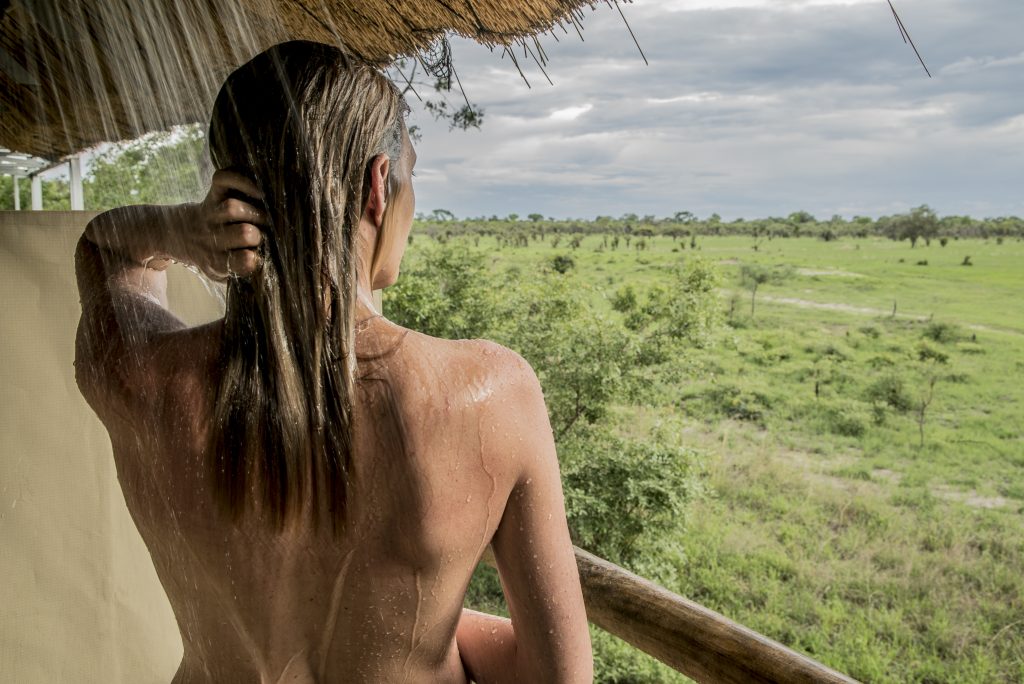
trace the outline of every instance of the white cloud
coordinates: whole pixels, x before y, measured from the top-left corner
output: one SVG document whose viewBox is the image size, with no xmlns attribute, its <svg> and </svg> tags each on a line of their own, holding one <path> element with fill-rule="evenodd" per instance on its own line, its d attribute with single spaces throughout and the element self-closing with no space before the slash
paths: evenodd
<svg viewBox="0 0 1024 684">
<path fill-rule="evenodd" d="M 588 103 L 580 106 L 572 106 L 555 110 L 548 115 L 548 118 L 555 121 L 572 121 L 587 113 L 594 107 Z"/>
<path fill-rule="evenodd" d="M 776 101 L 777 97 L 766 95 L 740 94 L 724 94 L 720 92 L 704 91 L 663 98 L 646 98 L 646 102 L 650 104 L 664 104 L 687 103 L 693 104 L 714 103 L 729 106 L 757 106 Z"/>
<path fill-rule="evenodd" d="M 960 75 L 990 69 L 1024 65 L 1024 51 L 1012 56 L 999 58 L 992 56 L 987 56 L 979 58 L 973 57 L 966 57 L 943 67 L 940 73 L 947 75 Z"/>
</svg>

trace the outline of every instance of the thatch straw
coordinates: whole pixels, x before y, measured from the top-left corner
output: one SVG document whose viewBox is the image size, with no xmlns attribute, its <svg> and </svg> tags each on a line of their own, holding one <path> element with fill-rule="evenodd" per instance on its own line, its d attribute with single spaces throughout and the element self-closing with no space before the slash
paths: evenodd
<svg viewBox="0 0 1024 684">
<path fill-rule="evenodd" d="M 381 64 L 425 49 L 446 33 L 455 33 L 492 46 L 525 45 L 525 40 L 564 21 L 578 28 L 581 7 L 593 5 L 583 0 L 234 0 L 0 0 L 0 145 L 53 160 L 103 141 L 123 140 L 181 123 L 205 120 L 219 84 L 233 68 L 275 43 L 291 39 L 308 39 L 340 45 L 360 57 Z"/>
</svg>

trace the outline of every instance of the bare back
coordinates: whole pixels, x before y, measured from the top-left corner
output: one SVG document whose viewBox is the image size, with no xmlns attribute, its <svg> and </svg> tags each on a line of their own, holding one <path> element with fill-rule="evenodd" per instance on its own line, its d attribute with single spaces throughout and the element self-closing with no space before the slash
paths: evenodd
<svg viewBox="0 0 1024 684">
<path fill-rule="evenodd" d="M 298 525 L 278 535 L 255 521 L 232 527 L 217 512 L 206 461 L 218 377 L 219 325 L 181 331 L 148 360 L 150 377 L 157 379 L 131 409 L 116 410 L 90 399 L 111 434 L 118 474 L 131 513 L 149 549 L 176 616 L 184 644 L 184 659 L 174 682 L 466 682 L 455 639 L 465 591 L 474 568 L 497 529 L 519 472 L 502 456 L 501 444 L 516 438 L 487 419 L 508 394 L 506 370 L 518 357 L 497 345 L 482 341 L 444 341 L 411 332 L 379 318 L 370 320 L 357 335 L 360 377 L 356 414 L 357 425 L 347 531 L 339 537 Z"/>
</svg>

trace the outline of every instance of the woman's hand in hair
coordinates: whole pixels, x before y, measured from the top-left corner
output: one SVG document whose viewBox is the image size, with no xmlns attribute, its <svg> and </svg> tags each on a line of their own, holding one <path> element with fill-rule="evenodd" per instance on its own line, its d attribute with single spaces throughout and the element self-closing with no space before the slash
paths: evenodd
<svg viewBox="0 0 1024 684">
<path fill-rule="evenodd" d="M 189 236 L 189 260 L 212 280 L 223 281 L 233 277 L 249 277 L 261 267 L 259 248 L 268 218 L 262 206 L 262 195 L 252 180 L 241 174 L 230 170 L 219 170 L 214 174 L 207 197 L 197 206 L 199 229 Z"/>
</svg>

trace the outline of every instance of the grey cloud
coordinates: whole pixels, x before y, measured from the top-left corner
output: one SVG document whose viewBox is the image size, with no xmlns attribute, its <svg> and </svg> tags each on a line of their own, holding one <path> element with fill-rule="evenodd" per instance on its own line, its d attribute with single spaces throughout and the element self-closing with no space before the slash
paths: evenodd
<svg viewBox="0 0 1024 684">
<path fill-rule="evenodd" d="M 731 217 L 781 215 L 801 207 L 820 215 L 889 213 L 927 202 L 943 213 L 1023 214 L 1024 209 L 1010 179 L 1019 177 L 1024 147 L 1024 126 L 1014 124 L 1022 114 L 1023 70 L 1012 61 L 1021 55 L 1018 28 L 1024 24 L 1024 7 L 1016 0 L 967 3 L 901 1 L 896 5 L 936 76 L 928 80 L 909 47 L 903 44 L 887 8 L 879 3 L 809 7 L 797 11 L 759 8 L 668 12 L 651 2 L 624 7 L 652 65 L 645 67 L 618 16 L 605 8 L 587 19 L 584 44 L 574 36 L 542 39 L 551 60 L 548 70 L 556 85 L 551 88 L 531 63 L 519 60 L 534 87 L 528 89 L 508 60 L 475 45 L 455 42 L 456 67 L 471 98 L 487 110 L 483 131 L 451 132 L 419 113 L 425 135 L 420 151 L 420 166 L 431 171 L 416 178 L 421 210 L 446 207 L 463 216 L 539 212 L 560 217 L 634 212 L 664 215 L 682 209 Z M 589 105 L 590 109 L 570 120 L 552 120 L 552 112 Z"/>
</svg>

